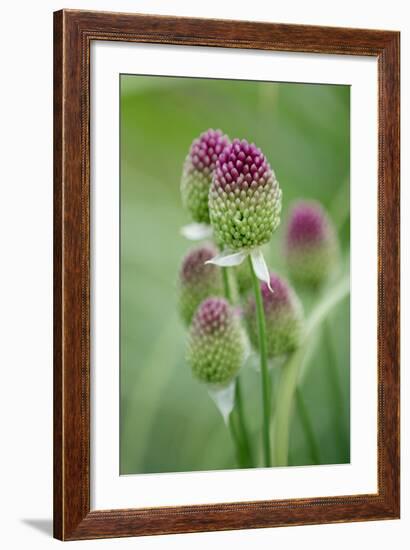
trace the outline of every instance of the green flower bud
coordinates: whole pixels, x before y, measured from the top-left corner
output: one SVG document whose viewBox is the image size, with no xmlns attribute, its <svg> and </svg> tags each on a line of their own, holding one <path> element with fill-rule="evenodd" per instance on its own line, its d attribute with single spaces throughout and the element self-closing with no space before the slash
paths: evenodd
<svg viewBox="0 0 410 550">
<path fill-rule="evenodd" d="M 221 269 L 215 265 L 211 264 L 205 264 L 205 262 L 215 256 L 216 250 L 212 245 L 206 245 L 191 250 L 184 258 L 182 264 L 179 277 L 179 307 L 182 320 L 188 326 L 191 322 L 193 316 L 200 303 L 206 298 L 210 296 L 219 296 L 223 295 L 223 283 Z"/>
<path fill-rule="evenodd" d="M 335 267 L 339 256 L 339 248 L 335 228 L 321 204 L 313 202 L 301 201 L 294 206 L 290 213 L 285 238 L 284 248 L 287 267 L 292 280 L 315 288 L 325 282 Z"/>
<path fill-rule="evenodd" d="M 208 199 L 209 191 L 217 159 L 223 150 L 229 143 L 229 138 L 219 130 L 210 129 L 201 134 L 198 139 L 194 140 L 184 164 L 181 182 L 181 193 L 183 205 L 189 212 L 193 221 L 201 223 L 209 224 L 209 216 Z"/>
<path fill-rule="evenodd" d="M 219 245 L 230 250 L 238 250 L 255 248 L 268 242 L 280 222 L 281 202 L 281 191 L 273 171 L 260 149 L 244 140 L 235 139 L 232 144 L 227 146 L 218 158 L 215 169 L 209 197 L 210 220 L 213 227 L 216 240 Z"/>
<path fill-rule="evenodd" d="M 284 279 L 275 274 L 270 274 L 270 283 L 272 291 L 269 290 L 267 283 L 261 283 L 261 291 L 265 316 L 267 349 L 267 354 L 269 358 L 279 357 L 294 351 L 299 345 L 301 340 L 303 325 L 303 312 L 301 304 L 295 292 Z M 255 350 L 259 350 L 257 316 L 256 305 L 254 296 L 250 296 L 245 307 L 244 315 L 250 341 Z"/>
<path fill-rule="evenodd" d="M 207 298 L 199 307 L 195 315 L 190 329 L 187 360 L 195 377 L 201 381 L 209 384 L 223 386 L 229 384 L 237 374 L 245 359 L 246 353 L 246 343 L 245 336 L 241 327 L 239 316 L 224 298 Z"/>
</svg>

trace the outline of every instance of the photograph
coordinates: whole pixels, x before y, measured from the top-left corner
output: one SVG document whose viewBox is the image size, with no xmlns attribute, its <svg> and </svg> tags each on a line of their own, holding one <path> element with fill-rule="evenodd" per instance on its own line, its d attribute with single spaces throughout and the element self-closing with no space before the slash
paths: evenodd
<svg viewBox="0 0 410 550">
<path fill-rule="evenodd" d="M 316 84 L 120 74 L 120 164 L 119 168 L 120 202 L 120 335 L 120 475 L 280 467 L 350 464 L 350 85 Z"/>
<path fill-rule="evenodd" d="M 265 21 L 203 17 L 65 9 L 54 12 L 53 215 L 53 535 L 61 541 L 285 527 L 398 519 L 400 515 L 400 101 L 400 31 L 356 26 L 324 26 L 313 19 L 280 23 L 273 11 Z"/>
</svg>

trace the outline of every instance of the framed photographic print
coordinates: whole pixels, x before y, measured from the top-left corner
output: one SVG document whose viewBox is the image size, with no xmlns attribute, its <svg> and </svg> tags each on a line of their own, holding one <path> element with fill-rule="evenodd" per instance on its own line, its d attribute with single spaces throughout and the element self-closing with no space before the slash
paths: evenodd
<svg viewBox="0 0 410 550">
<path fill-rule="evenodd" d="M 399 36 L 397 32 L 65 10 L 54 13 L 54 535 L 67 540 L 399 518 L 399 433 Z"/>
</svg>

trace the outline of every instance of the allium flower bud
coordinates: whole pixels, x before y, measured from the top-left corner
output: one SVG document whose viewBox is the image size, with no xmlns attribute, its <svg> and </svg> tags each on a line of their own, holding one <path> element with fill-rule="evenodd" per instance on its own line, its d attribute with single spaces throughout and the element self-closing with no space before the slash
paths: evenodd
<svg viewBox="0 0 410 550">
<path fill-rule="evenodd" d="M 273 292 L 269 290 L 267 283 L 261 283 L 261 291 L 265 316 L 266 328 L 267 354 L 269 358 L 273 358 L 287 354 L 295 350 L 299 345 L 302 337 L 303 321 L 303 312 L 301 304 L 295 292 L 285 280 L 277 275 L 270 273 L 270 282 Z M 257 351 L 259 347 L 258 338 L 257 310 L 254 296 L 250 296 L 245 307 L 245 319 L 251 344 Z"/>
<path fill-rule="evenodd" d="M 183 205 L 189 212 L 194 222 L 209 224 L 209 219 L 208 196 L 213 174 L 218 156 L 229 143 L 229 138 L 219 130 L 209 129 L 201 134 L 198 138 L 194 140 L 184 163 L 181 181 L 181 192 Z"/>
<path fill-rule="evenodd" d="M 335 229 L 326 212 L 319 203 L 303 201 L 296 204 L 290 212 L 285 238 L 285 255 L 290 276 L 294 281 L 313 286 L 318 286 L 326 280 L 337 262 L 339 250 Z"/>
<path fill-rule="evenodd" d="M 209 245 L 205 245 L 192 250 L 187 254 L 183 260 L 179 277 L 179 304 L 181 316 L 186 325 L 189 325 L 196 310 L 201 302 L 207 297 L 223 295 L 223 282 L 220 268 L 212 264 L 205 264 L 205 262 L 213 257 L 216 253 L 215 247 Z"/>
<path fill-rule="evenodd" d="M 239 316 L 224 298 L 207 298 L 199 307 L 193 319 L 190 331 L 187 359 L 192 369 L 193 375 L 201 381 L 214 385 L 227 385 L 235 376 L 245 360 L 246 348 L 246 340 L 241 326 Z"/>
<path fill-rule="evenodd" d="M 273 171 L 260 149 L 244 140 L 235 139 L 222 153 L 217 160 L 209 198 L 210 219 L 218 243 L 231 250 L 251 249 L 267 243 L 280 222 L 281 200 L 281 191 Z"/>
</svg>

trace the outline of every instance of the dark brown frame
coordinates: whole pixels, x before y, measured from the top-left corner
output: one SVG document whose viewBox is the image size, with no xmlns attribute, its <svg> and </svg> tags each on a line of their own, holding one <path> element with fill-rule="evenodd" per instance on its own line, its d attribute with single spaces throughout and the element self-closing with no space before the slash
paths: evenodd
<svg viewBox="0 0 410 550">
<path fill-rule="evenodd" d="M 398 32 L 167 17 L 112 13 L 63 10 L 54 14 L 54 353 L 54 536 L 64 540 L 251 528 L 398 518 L 400 509 L 399 406 L 399 233 L 399 48 L 400 36 Z M 265 501 L 141 509 L 91 511 L 89 485 L 90 463 L 89 437 L 90 431 L 90 261 L 89 234 L 90 222 L 89 197 L 90 193 L 89 102 L 90 45 L 92 40 L 102 40 L 283 51 L 374 56 L 378 60 L 379 104 L 378 238 L 378 494 L 347 495 L 339 497 Z"/>
</svg>

